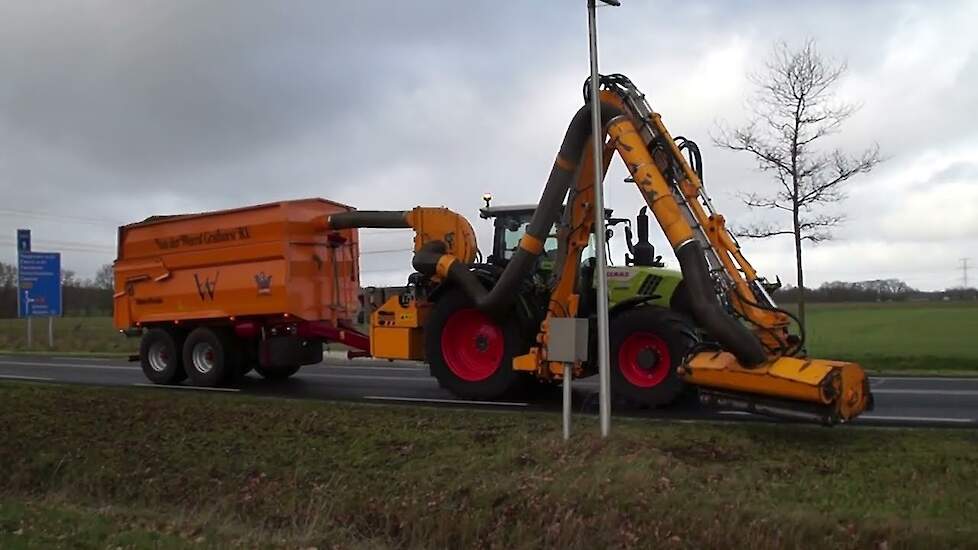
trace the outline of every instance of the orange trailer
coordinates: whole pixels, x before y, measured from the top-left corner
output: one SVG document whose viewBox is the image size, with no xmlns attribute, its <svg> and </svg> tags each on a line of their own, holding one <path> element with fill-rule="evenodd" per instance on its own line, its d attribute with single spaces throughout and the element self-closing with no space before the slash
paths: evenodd
<svg viewBox="0 0 978 550">
<path fill-rule="evenodd" d="M 302 365 L 322 361 L 322 342 L 334 340 L 364 350 L 370 348 L 367 336 L 356 330 L 354 323 L 359 307 L 358 230 L 324 231 L 321 221 L 327 215 L 354 210 L 349 206 L 322 199 L 304 199 L 189 215 L 159 216 L 118 228 L 118 258 L 115 263 L 114 323 L 117 329 L 131 335 L 141 335 L 140 360 L 148 379 L 158 383 L 175 383 L 188 376 L 196 385 L 217 386 L 252 368 L 269 378 L 289 377 Z"/>
</svg>

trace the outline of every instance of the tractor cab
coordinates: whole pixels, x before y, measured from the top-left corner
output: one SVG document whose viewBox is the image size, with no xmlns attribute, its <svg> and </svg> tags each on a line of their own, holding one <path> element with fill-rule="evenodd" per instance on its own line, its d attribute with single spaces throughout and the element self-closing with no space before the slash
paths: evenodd
<svg viewBox="0 0 978 550">
<path fill-rule="evenodd" d="M 666 268 L 649 240 L 649 220 L 646 207 L 642 207 L 636 219 L 637 242 L 633 240 L 632 220 L 628 218 L 615 218 L 611 209 L 605 211 L 609 240 L 613 238 L 613 227 L 624 224 L 624 235 L 627 252 L 622 265 L 612 259 L 607 269 L 609 294 L 609 301 L 611 305 L 639 299 L 665 307 L 675 306 L 673 297 L 682 280 L 682 274 L 677 270 Z M 510 205 L 494 206 L 490 205 L 491 196 L 487 195 L 482 198 L 487 205 L 479 210 L 481 218 L 493 221 L 492 251 L 487 259 L 490 264 L 505 265 L 514 254 L 530 220 L 535 212 L 536 205 Z M 594 248 L 589 246 L 582 257 L 581 288 L 592 288 L 591 292 L 582 292 L 582 304 L 586 312 L 588 303 L 593 301 L 594 276 Z M 544 243 L 544 250 L 540 257 L 538 268 L 540 272 L 552 273 L 558 250 L 558 241 L 554 227 Z"/>
<path fill-rule="evenodd" d="M 488 259 L 488 263 L 498 265 L 504 265 L 511 259 L 536 209 L 536 205 L 521 205 L 489 206 L 487 200 L 487 206 L 480 209 L 480 218 L 493 220 L 493 228 L 492 251 Z M 552 270 L 558 247 L 558 242 L 555 228 L 553 228 L 544 243 L 544 249 L 541 255 L 539 269 L 548 271 Z"/>
</svg>

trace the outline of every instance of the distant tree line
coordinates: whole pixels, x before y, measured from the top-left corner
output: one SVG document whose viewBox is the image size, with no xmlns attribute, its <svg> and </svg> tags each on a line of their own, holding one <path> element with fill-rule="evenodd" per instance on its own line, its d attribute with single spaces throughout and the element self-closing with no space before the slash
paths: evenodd
<svg viewBox="0 0 978 550">
<path fill-rule="evenodd" d="M 62 270 L 62 301 L 63 311 L 66 316 L 112 316 L 113 300 L 113 274 L 111 264 L 106 264 L 99 269 L 94 279 L 79 279 L 73 270 Z M 0 262 L 0 318 L 17 318 L 18 290 L 17 266 Z"/>
<path fill-rule="evenodd" d="M 852 282 L 836 281 L 826 282 L 816 289 L 805 288 L 805 299 L 812 302 L 890 302 L 911 301 L 978 300 L 978 288 L 952 288 L 939 291 L 927 291 L 919 290 L 898 279 L 880 279 L 874 280 Z M 775 296 L 779 301 L 791 303 L 797 301 L 800 293 L 796 287 L 786 286 L 776 292 Z"/>
<path fill-rule="evenodd" d="M 834 281 L 824 283 L 816 289 L 805 288 L 806 300 L 813 302 L 889 302 L 912 301 L 955 301 L 978 300 L 978 288 L 952 288 L 941 291 L 924 291 L 916 289 L 897 278 L 853 282 Z M 113 274 L 111 265 L 106 264 L 99 269 L 94 279 L 79 279 L 74 271 L 64 269 L 62 275 L 64 312 L 66 316 L 111 316 L 113 306 Z M 17 318 L 17 266 L 0 262 L 0 318 Z M 798 288 L 786 286 L 775 293 L 775 298 L 780 302 L 795 303 L 799 297 Z"/>
</svg>

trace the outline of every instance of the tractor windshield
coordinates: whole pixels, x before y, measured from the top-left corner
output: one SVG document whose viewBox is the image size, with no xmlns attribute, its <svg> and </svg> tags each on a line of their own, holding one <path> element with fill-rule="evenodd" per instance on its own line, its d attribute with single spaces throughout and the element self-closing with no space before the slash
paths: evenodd
<svg viewBox="0 0 978 550">
<path fill-rule="evenodd" d="M 503 257 L 507 260 L 513 256 L 521 238 L 525 234 L 528 222 L 524 222 L 514 226 L 508 226 L 504 233 L 504 246 Z M 558 248 L 558 241 L 555 233 L 555 229 L 552 229 L 544 244 L 544 254 L 553 258 Z"/>
</svg>

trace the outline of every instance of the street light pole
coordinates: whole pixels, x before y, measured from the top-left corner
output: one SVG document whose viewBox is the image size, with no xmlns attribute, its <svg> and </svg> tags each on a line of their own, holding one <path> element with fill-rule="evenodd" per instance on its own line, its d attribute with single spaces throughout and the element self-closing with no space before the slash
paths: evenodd
<svg viewBox="0 0 978 550">
<path fill-rule="evenodd" d="M 607 260 L 605 236 L 606 232 L 603 193 L 603 158 L 604 132 L 601 126 L 596 18 L 596 0 L 588 0 L 589 49 L 590 59 L 590 87 L 594 180 L 594 229 L 596 257 L 597 290 L 596 294 L 597 310 L 597 326 L 599 385 L 599 413 L 601 437 L 607 437 L 610 430 L 610 385 L 608 295 L 606 266 Z M 619 6 L 618 0 L 600 0 L 606 4 Z"/>
</svg>

